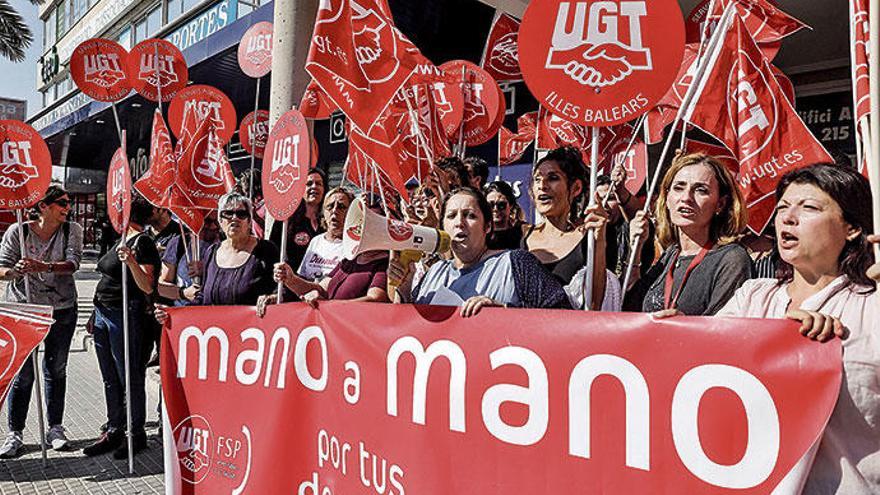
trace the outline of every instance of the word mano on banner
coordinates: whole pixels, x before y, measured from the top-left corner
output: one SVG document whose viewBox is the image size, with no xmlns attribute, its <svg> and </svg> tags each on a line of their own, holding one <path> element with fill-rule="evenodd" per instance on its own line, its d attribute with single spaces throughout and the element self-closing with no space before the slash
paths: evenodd
<svg viewBox="0 0 880 495">
<path fill-rule="evenodd" d="M 329 301 L 316 310 L 299 303 L 270 307 L 264 319 L 257 317 L 252 307 L 227 307 L 221 316 L 211 307 L 173 308 L 163 335 L 162 380 L 172 438 L 165 441 L 169 493 L 294 493 L 316 495 L 356 493 L 420 494 L 507 493 L 584 493 L 592 487 L 606 494 L 658 493 L 769 494 L 818 440 L 835 405 L 841 381 L 841 342 L 821 345 L 803 338 L 791 321 L 683 317 L 659 321 L 645 315 L 486 308 L 475 318 L 460 319 L 457 308 L 382 305 Z"/>
<path fill-rule="evenodd" d="M 51 179 L 52 167 L 51 155 L 45 142 L 36 130 L 24 122 L 13 120 L 0 120 L 0 209 L 10 210 L 27 208 L 34 205 L 41 199 L 49 185 Z"/>
<path fill-rule="evenodd" d="M 520 65 L 526 84 L 542 106 L 566 120 L 593 127 L 615 125 L 634 119 L 651 108 L 666 92 L 680 67 L 685 37 L 683 21 L 678 2 L 672 0 L 591 2 L 585 1 L 532 0 L 525 13 L 519 32 Z"/>
</svg>

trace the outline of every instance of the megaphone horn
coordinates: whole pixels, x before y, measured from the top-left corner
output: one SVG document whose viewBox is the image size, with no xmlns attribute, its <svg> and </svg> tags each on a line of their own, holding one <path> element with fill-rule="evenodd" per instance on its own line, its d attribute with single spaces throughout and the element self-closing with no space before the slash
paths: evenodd
<svg viewBox="0 0 880 495">
<path fill-rule="evenodd" d="M 343 256 L 347 259 L 353 259 L 362 252 L 376 250 L 393 250 L 397 251 L 412 250 L 429 253 L 439 253 L 447 251 L 450 246 L 450 236 L 445 232 L 434 228 L 410 224 L 405 222 L 387 218 L 365 207 L 364 199 L 360 198 L 351 204 L 347 214 L 343 232 Z"/>
</svg>

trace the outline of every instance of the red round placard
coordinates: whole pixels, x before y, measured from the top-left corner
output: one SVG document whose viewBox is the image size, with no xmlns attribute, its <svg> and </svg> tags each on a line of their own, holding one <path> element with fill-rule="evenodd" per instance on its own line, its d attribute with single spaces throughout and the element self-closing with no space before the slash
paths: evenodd
<svg viewBox="0 0 880 495">
<path fill-rule="evenodd" d="M 52 161 L 47 145 L 37 131 L 24 122 L 13 120 L 0 120 L 0 209 L 22 209 L 31 207 L 43 197 L 49 185 L 52 174 Z"/>
<path fill-rule="evenodd" d="M 158 94 L 157 85 L 161 85 L 162 102 L 170 101 L 176 93 L 185 87 L 188 81 L 188 70 L 185 59 L 179 49 L 169 41 L 158 39 L 147 39 L 137 44 L 129 53 L 127 66 L 128 78 L 133 89 L 146 98 L 152 101 L 158 101 Z"/>
<path fill-rule="evenodd" d="M 679 70 L 684 49 L 685 33 L 681 11 L 676 0 L 577 2 L 554 0 L 532 0 L 525 13 L 519 32 L 520 65 L 526 84 L 542 106 L 564 119 L 586 126 L 610 126 L 632 120 L 648 110 L 665 94 Z"/>
<path fill-rule="evenodd" d="M 128 227 L 131 207 L 131 179 L 129 165 L 124 145 L 116 150 L 112 158 L 108 171 L 106 195 L 107 201 L 107 212 L 113 226 L 117 233 L 121 233 Z"/>
<path fill-rule="evenodd" d="M 255 78 L 263 77 L 271 71 L 272 59 L 273 37 L 273 24 L 270 22 L 259 22 L 250 27 L 244 34 L 240 42 L 237 53 L 239 66 L 244 73 L 249 76 Z"/>
<path fill-rule="evenodd" d="M 248 154 L 252 154 L 257 158 L 263 158 L 265 148 L 269 133 L 269 112 L 266 110 L 258 110 L 248 114 L 242 121 L 239 128 L 239 138 L 242 146 Z"/>
<path fill-rule="evenodd" d="M 127 78 L 126 67 L 129 53 L 120 45 L 114 41 L 105 39 L 94 38 L 85 41 L 76 47 L 71 56 L 69 67 L 72 79 L 81 91 L 95 100 L 109 102 L 119 101 L 129 94 L 131 87 Z"/>
<path fill-rule="evenodd" d="M 503 101 L 499 101 L 500 90 L 496 82 L 485 70 L 470 62 L 462 60 L 455 60 L 444 63 L 440 67 L 445 74 L 460 85 L 464 101 L 462 123 L 464 127 L 464 141 L 467 146 L 474 146 L 485 143 L 496 134 L 501 123 L 497 118 L 499 111 L 499 106 L 503 105 Z M 452 136 L 453 140 L 458 137 Z"/>
<path fill-rule="evenodd" d="M 212 118 L 221 144 L 225 144 L 230 140 L 236 129 L 237 116 L 233 103 L 226 94 L 216 88 L 206 85 L 193 85 L 183 89 L 173 98 L 169 107 L 168 117 L 172 130 L 179 139 L 188 131 L 194 133 L 198 125 L 205 118 Z"/>
<path fill-rule="evenodd" d="M 275 219 L 286 220 L 294 213 L 305 192 L 307 173 L 310 161 L 310 139 L 305 119 L 299 111 L 293 109 L 282 115 L 271 130 L 263 159 L 262 182 L 266 208 Z"/>
</svg>

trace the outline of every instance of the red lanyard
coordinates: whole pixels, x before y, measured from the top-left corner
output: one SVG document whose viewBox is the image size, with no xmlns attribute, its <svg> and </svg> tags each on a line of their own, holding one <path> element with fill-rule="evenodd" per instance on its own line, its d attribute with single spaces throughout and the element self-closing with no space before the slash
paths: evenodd
<svg viewBox="0 0 880 495">
<path fill-rule="evenodd" d="M 675 306 L 682 291 L 692 271 L 701 263 L 713 246 L 709 245 L 703 247 L 697 255 L 690 262 L 683 276 L 680 285 L 673 299 L 672 294 L 672 289 L 674 282 L 674 276 L 675 264 L 678 258 L 679 254 L 678 251 L 670 262 L 670 266 L 666 273 L 664 288 L 664 293 L 665 309 L 670 309 Z"/>
</svg>

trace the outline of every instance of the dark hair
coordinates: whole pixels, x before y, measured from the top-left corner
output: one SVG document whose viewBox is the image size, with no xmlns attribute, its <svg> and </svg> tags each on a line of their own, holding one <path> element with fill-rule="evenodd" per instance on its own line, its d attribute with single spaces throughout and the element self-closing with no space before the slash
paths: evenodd
<svg viewBox="0 0 880 495">
<path fill-rule="evenodd" d="M 597 176 L 597 187 L 600 186 L 613 184 L 610 176 L 606 174 L 600 174 L 598 175 Z"/>
<path fill-rule="evenodd" d="M 587 167 L 584 163 L 581 153 L 577 148 L 570 146 L 563 146 L 550 151 L 542 158 L 537 162 L 533 168 L 531 176 L 531 182 L 533 182 L 535 171 L 543 164 L 550 161 L 556 162 L 562 172 L 565 176 L 570 190 L 574 181 L 580 181 L 582 186 L 581 194 L 572 200 L 570 215 L 571 220 L 577 219 L 584 208 L 584 199 L 588 197 L 588 192 Z M 530 194 L 532 194 L 532 187 L 529 187 Z"/>
<path fill-rule="evenodd" d="M 482 158 L 474 156 L 470 156 L 465 158 L 463 163 L 467 166 L 470 165 L 472 172 L 472 177 L 480 177 L 481 181 L 480 183 L 482 187 L 487 183 L 489 174 L 489 168 L 487 162 Z"/>
<path fill-rule="evenodd" d="M 262 190 L 261 169 L 257 168 L 252 169 L 248 168 L 241 172 L 236 181 L 235 188 L 242 194 L 247 196 L 250 192 L 250 185 L 252 179 L 253 181 L 253 197 L 258 198 L 263 196 Z"/>
<path fill-rule="evenodd" d="M 457 187 L 467 186 L 469 183 L 469 174 L 463 162 L 459 158 L 452 156 L 439 159 L 435 164 L 437 168 L 446 172 L 450 172 L 457 176 L 460 183 Z"/>
<path fill-rule="evenodd" d="M 132 199 L 130 216 L 129 221 L 140 226 L 146 226 L 153 214 L 155 207 L 144 198 L 138 194 L 133 194 Z"/>
<path fill-rule="evenodd" d="M 457 188 L 450 192 L 444 199 L 441 210 L 440 222 L 441 228 L 445 216 L 447 203 L 452 197 L 458 194 L 464 194 L 470 196 L 476 200 L 478 204 L 478 207 L 484 219 L 484 224 L 488 226 L 491 231 L 492 225 L 492 212 L 484 194 L 471 186 L 466 186 Z"/>
<path fill-rule="evenodd" d="M 59 184 L 50 184 L 44 195 L 32 209 L 32 213 L 39 215 L 40 211 L 40 205 L 48 206 L 64 196 L 69 195 Z"/>
<path fill-rule="evenodd" d="M 307 172 L 306 176 L 314 174 L 317 174 L 321 176 L 323 185 L 326 192 L 328 186 L 328 180 L 326 172 L 321 169 L 316 167 L 312 167 Z"/>
<path fill-rule="evenodd" d="M 518 214 L 519 210 L 519 206 L 512 187 L 506 181 L 494 181 L 485 186 L 484 193 L 488 203 L 488 194 L 491 192 L 497 192 L 503 195 L 508 202 L 513 211 Z"/>
<path fill-rule="evenodd" d="M 872 200 L 870 187 L 867 179 L 852 168 L 841 166 L 831 163 L 820 163 L 792 171 L 783 176 L 776 188 L 776 198 L 778 203 L 788 187 L 794 184 L 807 184 L 815 186 L 830 196 L 840 207 L 844 221 L 861 232 L 856 238 L 846 242 L 838 260 L 839 271 L 847 276 L 849 284 L 856 284 L 868 287 L 868 293 L 875 291 L 875 284 L 865 273 L 874 261 L 873 251 L 866 237 L 873 233 Z M 793 278 L 793 267 L 780 259 L 776 277 L 782 283 L 790 282 Z"/>
</svg>

